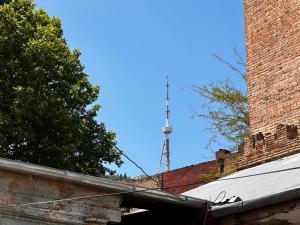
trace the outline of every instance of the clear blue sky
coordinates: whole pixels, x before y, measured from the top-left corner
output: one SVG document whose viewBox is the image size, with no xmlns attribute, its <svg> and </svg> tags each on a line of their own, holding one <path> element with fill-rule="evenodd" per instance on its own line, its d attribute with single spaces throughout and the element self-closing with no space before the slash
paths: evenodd
<svg viewBox="0 0 300 225">
<path fill-rule="evenodd" d="M 240 79 L 225 66 L 221 64 L 212 57 L 212 53 L 217 53 L 227 60 L 235 62 L 232 48 L 237 47 L 243 56 L 244 54 L 243 1 L 239 0 L 226 1 L 222 0 L 209 0 L 205 1 L 193 0 L 178 1 L 170 0 L 90 0 L 86 1 L 72 0 L 36 0 L 37 7 L 42 7 L 52 16 L 57 16 L 61 18 L 65 38 L 71 48 L 79 48 L 82 53 L 81 60 L 84 65 L 92 83 L 100 85 L 101 89 L 100 96 L 98 100 L 102 107 L 97 120 L 105 122 L 107 129 L 114 130 L 117 134 L 118 145 L 150 174 L 155 174 L 159 161 L 163 138 L 161 127 L 165 124 L 164 103 L 164 89 L 165 75 L 169 74 L 170 84 L 170 99 L 171 121 L 173 132 L 171 136 L 171 168 L 177 168 L 209 160 L 214 157 L 211 151 L 205 149 L 210 133 L 202 131 L 207 125 L 206 121 L 191 119 L 192 112 L 190 105 L 198 107 L 201 103 L 200 97 L 189 88 L 193 85 L 201 85 L 206 84 L 211 80 L 218 80 L 230 77 L 239 85 L 244 88 Z M 116 172 L 121 173 L 125 172 L 131 176 L 141 175 L 140 171 L 129 162 L 125 160 L 124 165 Z M 212 147 L 215 150 L 221 147 L 216 145 Z"/>
</svg>

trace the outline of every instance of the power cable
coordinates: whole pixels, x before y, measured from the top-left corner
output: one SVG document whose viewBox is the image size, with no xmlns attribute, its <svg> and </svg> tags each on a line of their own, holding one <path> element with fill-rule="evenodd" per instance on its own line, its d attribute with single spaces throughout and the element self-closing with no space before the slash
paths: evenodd
<svg viewBox="0 0 300 225">
<path fill-rule="evenodd" d="M 60 202 L 71 201 L 87 199 L 93 198 L 97 198 L 110 196 L 126 194 L 142 192 L 145 192 L 155 190 L 160 190 L 160 188 L 149 188 L 139 187 L 143 189 L 141 190 L 136 190 L 136 186 L 133 186 L 133 190 L 127 191 L 118 192 L 102 194 L 100 195 L 91 195 L 78 197 L 66 198 L 54 200 L 44 201 L 37 202 L 27 203 L 14 204 L 5 206 L 0 206 L 0 209 L 3 208 L 25 207 L 27 206 L 44 204 L 55 203 Z M 180 195 L 176 195 L 176 198 L 179 198 L 184 201 L 186 200 L 186 196 Z M 174 196 L 175 195 L 168 192 L 167 193 Z"/>
<path fill-rule="evenodd" d="M 120 192 L 110 193 L 98 195 L 83 196 L 79 197 L 67 198 L 54 200 L 44 201 L 28 203 L 15 204 L 4 206 L 0 206 L 0 208 L 11 208 L 24 207 L 34 205 L 46 204 L 53 203 L 63 202 L 68 201 L 72 201 L 85 199 L 94 198 L 110 196 L 131 193 L 135 192 L 134 190 L 132 191 L 128 191 Z M 136 192 L 138 192 L 137 190 Z"/>
<path fill-rule="evenodd" d="M 214 201 L 215 204 L 216 202 L 219 198 L 221 194 L 224 194 L 222 199 L 219 201 L 223 201 L 226 196 L 226 191 L 222 190 L 224 191 L 221 191 Z"/>
<path fill-rule="evenodd" d="M 159 182 L 159 181 L 154 180 L 151 176 L 147 174 L 143 168 L 141 167 L 133 160 L 128 156 L 121 150 L 115 145 L 115 148 L 125 157 L 131 162 L 138 168 L 150 179 L 155 182 L 159 190 L 163 189 L 162 188 Z M 178 195 L 174 194 L 170 192 L 166 191 L 167 192 L 177 198 L 178 198 Z M 182 200 L 181 198 L 178 199 Z"/>
<path fill-rule="evenodd" d="M 296 167 L 295 167 L 278 170 L 265 172 L 264 172 L 252 174 L 240 176 L 235 177 L 223 178 L 220 179 L 215 181 L 223 181 L 239 179 L 251 177 L 257 176 L 266 175 L 277 173 L 289 171 L 294 170 L 300 169 L 300 166 Z"/>
<path fill-rule="evenodd" d="M 157 186 L 160 186 L 159 182 L 153 179 L 149 174 L 145 172 L 145 170 L 141 167 L 133 160 L 128 156 L 121 150 L 115 145 L 113 146 L 127 159 L 132 163 L 139 169 L 141 170 L 144 175 L 146 175 L 146 176 L 157 184 Z"/>
<path fill-rule="evenodd" d="M 212 182 L 218 182 L 232 180 L 247 178 L 252 177 L 266 175 L 277 173 L 285 172 L 293 170 L 297 170 L 300 169 L 300 167 L 291 167 L 293 168 L 289 168 L 278 170 L 265 172 L 252 174 L 240 176 L 233 177 L 223 178 L 217 180 L 209 181 Z M 196 185 L 197 184 L 205 184 L 210 182 L 204 181 L 196 181 L 198 182 L 189 183 L 180 185 L 180 187 Z M 168 188 L 172 188 L 177 186 L 172 186 L 174 187 L 166 187 Z M 165 188 L 164 186 L 163 188 Z"/>
<path fill-rule="evenodd" d="M 53 200 L 38 202 L 29 203 L 13 204 L 15 205 L 0 206 L 0 208 L 17 207 L 19 207 L 31 205 L 45 204 L 59 202 L 67 201 L 80 200 L 84 199 L 101 197 L 108 196 L 126 194 L 140 192 L 144 192 L 154 190 L 161 190 L 161 188 L 146 188 L 142 187 L 141 186 L 142 190 L 136 190 L 136 186 L 133 186 L 133 190 L 120 192 L 110 193 L 98 195 L 94 195 L 78 197 L 69 198 Z M 300 167 L 292 167 L 294 168 L 289 168 L 280 170 L 272 171 L 261 173 L 253 174 L 242 176 L 229 178 L 225 178 L 213 181 L 216 182 L 227 180 L 231 180 L 240 179 L 244 178 L 270 174 L 283 172 L 293 170 L 300 169 Z M 197 184 L 204 184 L 208 183 L 204 181 L 199 181 L 197 182 L 196 182 L 185 184 L 170 186 L 165 187 L 162 189 L 169 189 L 179 187 L 189 186 Z M 184 195 L 175 195 L 179 198 L 184 196 L 185 197 Z M 166 192 L 170 195 L 172 193 Z M 224 192 L 223 190 L 219 195 Z M 183 200 L 186 200 L 184 199 L 180 198 Z"/>
<path fill-rule="evenodd" d="M 224 194 L 222 199 L 220 200 L 223 201 L 223 200 L 226 196 L 226 191 L 221 191 L 218 195 L 214 201 L 214 202 L 211 201 L 211 199 L 210 197 L 210 201 L 207 202 L 206 207 L 206 211 L 203 222 L 203 225 L 206 225 L 207 218 L 210 211 L 213 205 L 213 203 L 216 203 L 216 202 L 221 195 L 222 194 Z"/>
</svg>

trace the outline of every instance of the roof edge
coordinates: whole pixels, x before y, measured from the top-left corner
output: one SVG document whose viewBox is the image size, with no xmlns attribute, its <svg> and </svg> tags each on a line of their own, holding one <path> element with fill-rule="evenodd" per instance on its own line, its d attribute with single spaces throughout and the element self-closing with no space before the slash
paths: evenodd
<svg viewBox="0 0 300 225">
<path fill-rule="evenodd" d="M 0 168 L 6 171 L 10 171 L 24 174 L 28 174 L 42 177 L 47 178 L 80 184 L 84 185 L 97 187 L 114 192 L 125 192 L 121 195 L 125 195 L 127 194 L 134 197 L 138 197 L 142 199 L 155 201 L 178 205 L 189 207 L 197 208 L 201 208 L 206 205 L 207 201 L 201 199 L 190 197 L 170 194 L 170 193 L 158 190 L 155 190 L 139 186 L 127 184 L 102 178 L 91 176 L 73 172 L 38 165 L 29 163 L 22 162 L 4 158 L 0 158 Z"/>
<path fill-rule="evenodd" d="M 221 217 L 237 213 L 239 213 L 255 209 L 260 208 L 271 205 L 281 203 L 287 201 L 294 200 L 300 198 L 300 187 L 296 187 L 298 188 L 291 189 L 281 192 L 248 200 L 246 201 L 242 201 L 225 205 L 219 206 L 213 206 L 211 209 L 211 214 L 215 217 Z"/>
</svg>

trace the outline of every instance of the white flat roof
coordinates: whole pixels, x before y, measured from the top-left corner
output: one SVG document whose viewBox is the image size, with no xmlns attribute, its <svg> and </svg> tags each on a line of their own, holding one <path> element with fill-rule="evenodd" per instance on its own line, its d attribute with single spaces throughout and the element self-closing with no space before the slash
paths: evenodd
<svg viewBox="0 0 300 225">
<path fill-rule="evenodd" d="M 282 192 L 295 189 L 300 187 L 300 153 L 254 167 L 240 171 L 210 183 L 201 186 L 183 193 L 185 195 L 191 197 L 213 201 L 219 196 L 218 200 L 225 198 L 229 198 L 233 196 L 238 196 L 244 201 L 245 201 L 271 195 Z M 261 175 L 254 175 L 259 174 Z"/>
</svg>

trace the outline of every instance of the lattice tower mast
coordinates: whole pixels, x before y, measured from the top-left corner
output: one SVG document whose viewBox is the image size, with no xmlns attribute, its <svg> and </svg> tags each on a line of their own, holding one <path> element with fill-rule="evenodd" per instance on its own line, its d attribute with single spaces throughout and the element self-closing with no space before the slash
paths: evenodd
<svg viewBox="0 0 300 225">
<path fill-rule="evenodd" d="M 167 75 L 166 82 L 166 92 L 165 107 L 166 119 L 166 123 L 164 127 L 163 126 L 162 131 L 164 135 L 164 139 L 161 157 L 158 173 L 163 164 L 164 165 L 166 166 L 166 171 L 170 171 L 170 145 L 169 138 L 170 140 L 170 135 L 172 132 L 172 128 L 169 123 L 169 117 L 170 113 L 169 108 L 169 86 L 168 77 Z"/>
</svg>

